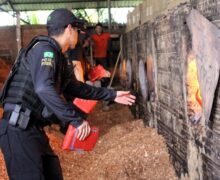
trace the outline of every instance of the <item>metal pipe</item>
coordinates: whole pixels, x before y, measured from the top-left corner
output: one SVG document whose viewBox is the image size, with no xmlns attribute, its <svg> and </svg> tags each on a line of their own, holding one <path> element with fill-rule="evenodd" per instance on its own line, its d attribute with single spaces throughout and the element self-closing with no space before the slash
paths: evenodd
<svg viewBox="0 0 220 180">
<path fill-rule="evenodd" d="M 109 89 L 112 85 L 113 80 L 115 76 L 115 75 L 118 65 L 122 52 L 122 47 L 123 49 L 122 44 L 123 43 L 120 43 L 120 49 L 118 55 L 114 68 L 110 81 L 110 82 L 108 86 Z M 120 42 L 121 42 L 123 37 L 121 35 L 120 40 Z"/>
</svg>

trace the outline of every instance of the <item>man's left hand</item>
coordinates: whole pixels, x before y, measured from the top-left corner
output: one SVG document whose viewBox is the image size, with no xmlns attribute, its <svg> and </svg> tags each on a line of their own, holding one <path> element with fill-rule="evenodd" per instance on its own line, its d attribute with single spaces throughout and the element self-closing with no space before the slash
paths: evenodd
<svg viewBox="0 0 220 180">
<path fill-rule="evenodd" d="M 135 98 L 135 96 L 130 94 L 130 91 L 117 91 L 117 94 L 115 99 L 113 100 L 116 102 L 120 104 L 129 105 L 133 105 L 131 104 L 135 103 L 136 96 Z"/>
</svg>

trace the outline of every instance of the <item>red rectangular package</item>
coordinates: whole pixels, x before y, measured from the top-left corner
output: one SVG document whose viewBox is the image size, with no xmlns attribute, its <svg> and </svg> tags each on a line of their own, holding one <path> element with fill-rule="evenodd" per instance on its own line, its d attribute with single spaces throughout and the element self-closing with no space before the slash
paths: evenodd
<svg viewBox="0 0 220 180">
<path fill-rule="evenodd" d="M 106 71 L 102 65 L 98 65 L 90 69 L 88 73 L 89 75 L 89 79 L 93 82 L 106 76 Z"/>
<path fill-rule="evenodd" d="M 70 125 L 69 126 L 66 135 L 65 135 L 62 147 L 63 150 L 79 150 L 90 151 L 94 148 L 99 136 L 99 129 L 96 127 L 91 127 L 91 131 L 89 135 L 85 140 L 81 141 L 77 138 L 77 131 L 78 131 L 74 126 Z"/>
<path fill-rule="evenodd" d="M 76 97 L 73 101 L 73 104 L 77 106 L 79 109 L 88 114 L 88 113 L 92 112 L 92 111 L 95 107 L 97 103 L 97 101 L 95 100 L 88 100 L 77 98 Z"/>
</svg>

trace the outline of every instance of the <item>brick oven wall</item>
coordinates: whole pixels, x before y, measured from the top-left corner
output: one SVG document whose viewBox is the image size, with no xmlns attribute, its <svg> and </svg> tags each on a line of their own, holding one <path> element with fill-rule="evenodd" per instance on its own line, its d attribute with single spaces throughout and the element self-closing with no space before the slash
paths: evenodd
<svg viewBox="0 0 220 180">
<path fill-rule="evenodd" d="M 47 31 L 46 26 L 42 25 L 32 26 L 34 25 L 25 25 L 27 26 L 22 26 L 21 31 L 21 38 L 22 36 L 21 40 L 22 38 L 21 44 L 22 42 L 22 47 L 26 47 L 33 37 L 34 37 L 38 35 L 47 35 Z"/>
<path fill-rule="evenodd" d="M 184 86 L 185 81 L 184 76 L 184 67 L 186 55 L 187 47 L 187 43 L 185 49 L 183 43 L 187 41 L 188 33 L 185 23 L 185 17 L 188 12 L 188 6 L 182 6 L 182 8 L 178 8 L 171 12 L 167 16 L 156 19 L 154 25 L 154 35 L 156 51 L 157 63 L 157 75 L 158 101 L 156 110 L 157 118 L 157 124 L 158 132 L 162 134 L 166 137 L 168 146 L 172 155 L 176 170 L 179 176 L 182 172 L 184 174 L 188 172 L 186 158 L 187 160 L 187 149 L 188 143 L 187 141 L 189 134 L 187 119 L 186 114 L 186 101 L 184 91 Z"/>
<path fill-rule="evenodd" d="M 138 100 L 137 101 L 139 114 L 139 118 L 143 118 L 146 123 L 158 127 L 158 132 L 162 134 L 166 137 L 170 152 L 172 153 L 173 160 L 178 173 L 187 173 L 187 164 L 185 161 L 187 158 L 187 129 L 185 115 L 185 111 L 184 94 L 182 90 L 183 76 L 182 63 L 184 62 L 182 57 L 181 50 L 177 48 L 182 46 L 182 31 L 185 31 L 183 18 L 181 19 L 183 12 L 179 12 L 175 11 L 175 13 L 167 15 L 166 17 L 160 17 L 153 22 L 148 22 L 137 28 L 133 32 L 135 40 L 133 45 L 133 54 L 129 53 L 128 58 L 133 57 L 133 60 L 138 62 L 141 59 L 146 60 L 149 55 L 156 58 L 157 74 L 158 79 L 157 84 L 158 97 L 156 104 L 145 101 L 143 101 L 140 90 L 137 72 L 137 63 L 135 63 L 134 80 L 137 85 L 136 91 L 138 92 L 137 96 Z M 129 52 L 130 51 L 130 41 L 123 43 L 128 45 Z M 177 13 L 179 17 L 175 17 Z"/>
<path fill-rule="evenodd" d="M 219 179 L 220 175 L 220 170 L 219 172 L 220 166 L 220 115 L 219 117 L 220 109 L 220 81 L 219 79 L 218 84 L 216 90 L 210 119 L 209 122 L 206 132 L 207 136 L 204 139 L 205 144 L 203 146 L 202 156 L 203 166 L 203 178 L 206 179 Z M 192 3 L 195 8 L 209 20 L 215 24 L 219 27 L 220 27 L 220 0 L 192 0 Z M 200 142 L 197 142 L 199 147 L 200 146 L 201 146 Z"/>
<path fill-rule="evenodd" d="M 16 34 L 16 27 L 14 26 L 8 26 L 4 27 L 0 27 L 0 57 L 1 57 L 7 61 L 8 63 L 12 63 L 15 60 L 17 53 Z M 22 47 L 25 47 L 32 38 L 37 35 L 45 35 L 47 34 L 46 27 L 43 25 L 34 25 L 36 26 L 30 25 L 23 25 L 25 26 L 21 26 L 21 39 Z"/>
<path fill-rule="evenodd" d="M 132 59 L 133 63 L 133 89 L 137 96 L 137 100 L 136 107 L 132 108 L 137 116 L 143 119 L 146 124 L 157 129 L 159 133 L 163 135 L 166 139 L 168 147 L 174 166 L 179 177 L 190 177 L 190 179 L 218 179 L 220 176 L 220 160 L 219 156 L 220 152 L 220 127 L 217 132 L 213 126 L 213 121 L 220 125 L 220 81 L 218 84 L 214 101 L 212 113 L 209 125 L 204 128 L 206 133 L 202 135 L 195 126 L 192 125 L 187 114 L 186 66 L 187 60 L 187 55 L 191 49 L 191 37 L 186 22 L 186 18 L 192 7 L 196 9 L 207 18 L 218 26 L 220 18 L 220 0 L 192 0 L 187 4 L 182 4 L 172 9 L 128 32 L 124 38 L 124 47 L 125 57 Z M 146 62 L 150 54 L 155 62 L 154 73 L 156 92 L 157 96 L 154 102 L 149 101 L 143 99 L 140 89 L 140 84 L 138 74 L 138 62 L 142 59 Z"/>
<path fill-rule="evenodd" d="M 9 62 L 11 62 L 14 57 L 15 59 L 17 52 L 16 35 L 16 28 L 14 27 L 9 26 L 7 27 L 0 27 L 0 57 L 4 58 L 5 59 Z"/>
</svg>

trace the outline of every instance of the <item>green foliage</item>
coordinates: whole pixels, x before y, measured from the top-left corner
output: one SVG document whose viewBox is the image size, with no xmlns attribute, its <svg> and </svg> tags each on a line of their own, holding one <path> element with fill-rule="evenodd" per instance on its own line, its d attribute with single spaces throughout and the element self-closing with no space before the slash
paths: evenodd
<svg viewBox="0 0 220 180">
<path fill-rule="evenodd" d="M 38 24 L 38 20 L 37 16 L 35 12 L 31 12 L 30 15 L 30 23 L 35 25 Z"/>
<path fill-rule="evenodd" d="M 34 11 L 27 11 L 26 13 L 25 11 L 22 17 L 22 19 L 23 19 L 33 25 L 39 24 L 39 19 L 38 21 L 37 13 Z M 27 24 L 22 21 L 21 22 L 20 21 L 21 25 Z"/>
<path fill-rule="evenodd" d="M 86 20 L 89 22 L 91 22 L 91 20 L 85 9 L 78 9 L 73 11 L 74 15 L 76 15 L 78 18 Z"/>
</svg>

